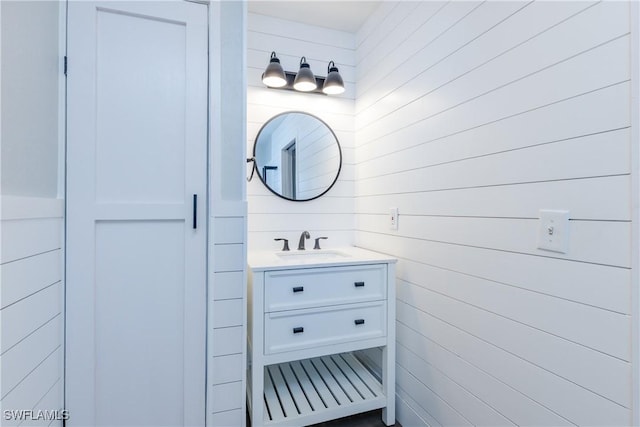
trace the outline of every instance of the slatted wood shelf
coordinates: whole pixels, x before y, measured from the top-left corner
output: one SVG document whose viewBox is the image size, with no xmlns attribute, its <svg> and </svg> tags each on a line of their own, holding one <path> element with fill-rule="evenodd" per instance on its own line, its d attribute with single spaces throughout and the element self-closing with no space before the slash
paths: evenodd
<svg viewBox="0 0 640 427">
<path fill-rule="evenodd" d="M 263 419 L 264 425 L 279 425 L 299 426 L 312 424 L 356 413 L 381 408 L 387 404 L 381 383 L 369 371 L 351 352 L 309 359 L 282 363 L 264 367 L 264 397 L 265 409 Z"/>
</svg>

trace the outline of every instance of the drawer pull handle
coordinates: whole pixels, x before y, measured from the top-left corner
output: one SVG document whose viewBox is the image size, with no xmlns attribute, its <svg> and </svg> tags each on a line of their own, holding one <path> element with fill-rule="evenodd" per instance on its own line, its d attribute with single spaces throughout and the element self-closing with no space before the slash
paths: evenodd
<svg viewBox="0 0 640 427">
<path fill-rule="evenodd" d="M 365 320 L 363 319 L 357 319 L 354 321 L 355 325 L 361 325 L 365 323 Z"/>
<path fill-rule="evenodd" d="M 356 287 L 363 287 L 365 286 L 365 282 L 361 281 L 362 282 L 355 282 L 354 285 Z"/>
<path fill-rule="evenodd" d="M 304 328 L 302 327 L 296 327 L 294 328 L 293 329 L 293 333 L 295 334 L 299 333 L 303 333 L 304 332 Z"/>
<path fill-rule="evenodd" d="M 303 292 L 304 291 L 304 287 L 302 286 L 295 286 L 297 287 L 293 287 L 293 292 L 295 293 L 299 292 Z"/>
</svg>

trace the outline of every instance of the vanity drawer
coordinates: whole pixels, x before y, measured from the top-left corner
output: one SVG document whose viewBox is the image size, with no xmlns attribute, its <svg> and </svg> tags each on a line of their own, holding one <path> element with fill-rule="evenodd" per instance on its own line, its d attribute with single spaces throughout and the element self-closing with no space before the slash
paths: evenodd
<svg viewBox="0 0 640 427">
<path fill-rule="evenodd" d="M 386 301 L 381 301 L 368 303 L 341 305 L 333 307 L 266 313 L 264 319 L 265 334 L 264 339 L 265 354 L 271 354 L 317 347 L 386 336 Z"/>
<path fill-rule="evenodd" d="M 296 270 L 270 271 L 265 274 L 264 312 L 270 312 L 353 303 L 386 299 L 386 291 L 387 269 L 386 264 L 373 264 L 356 266 L 325 268 L 316 268 Z"/>
</svg>

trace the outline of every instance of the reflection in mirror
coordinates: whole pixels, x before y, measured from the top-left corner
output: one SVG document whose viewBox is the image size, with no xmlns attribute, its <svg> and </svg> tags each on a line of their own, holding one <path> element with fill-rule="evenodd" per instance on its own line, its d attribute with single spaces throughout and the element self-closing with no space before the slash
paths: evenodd
<svg viewBox="0 0 640 427">
<path fill-rule="evenodd" d="M 275 116 L 264 125 L 259 132 L 254 145 L 255 166 L 262 181 L 272 192 L 288 200 L 299 201 L 311 200 L 321 196 L 329 190 L 337 180 L 341 167 L 342 156 L 340 146 L 334 133 L 323 121 L 314 116 L 299 112 L 289 112 Z"/>
</svg>

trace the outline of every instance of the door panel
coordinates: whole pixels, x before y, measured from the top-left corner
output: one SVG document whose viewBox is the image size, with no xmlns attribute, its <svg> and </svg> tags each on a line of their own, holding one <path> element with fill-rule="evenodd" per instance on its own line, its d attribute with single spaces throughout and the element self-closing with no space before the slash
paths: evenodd
<svg viewBox="0 0 640 427">
<path fill-rule="evenodd" d="M 97 79 L 96 168 L 96 197 L 98 202 L 172 202 L 184 200 L 185 170 L 184 140 L 185 136 L 185 91 L 186 77 L 185 60 L 186 26 L 180 23 L 168 22 L 159 18 L 152 18 L 100 10 L 97 14 L 97 49 L 96 68 L 100 71 Z M 132 110 L 143 113 L 132 115 Z M 118 174 L 112 173 L 116 167 Z"/>
<path fill-rule="evenodd" d="M 111 2 L 69 1 L 67 189 L 67 282 L 66 397 L 70 426 L 154 426 L 205 425 L 206 256 L 207 98 L 207 11 L 204 5 L 179 1 Z M 193 194 L 199 195 L 197 229 L 192 228 Z"/>
<path fill-rule="evenodd" d="M 184 314 L 184 224 L 179 221 L 158 221 L 141 223 L 136 221 L 101 221 L 96 223 L 96 269 L 95 300 L 96 362 L 95 383 L 96 419 L 107 421 L 113 425 L 139 425 L 144 420 L 137 420 L 120 409 L 131 405 L 130 399 L 135 395 L 135 409 L 144 417 L 160 408 L 171 408 L 183 399 L 183 389 L 174 385 L 181 385 L 185 364 L 183 348 Z M 165 425 L 182 425 L 183 414 L 178 409 L 163 413 Z"/>
</svg>

